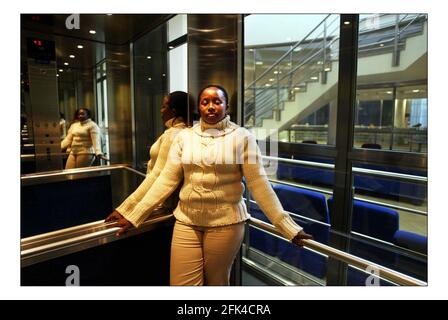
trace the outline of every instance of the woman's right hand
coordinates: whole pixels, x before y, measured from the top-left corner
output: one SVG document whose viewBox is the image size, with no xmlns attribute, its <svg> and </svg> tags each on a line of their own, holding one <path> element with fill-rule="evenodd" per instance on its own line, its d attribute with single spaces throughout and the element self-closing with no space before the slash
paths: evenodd
<svg viewBox="0 0 448 320">
<path fill-rule="evenodd" d="M 107 227 L 120 227 L 120 229 L 116 234 L 117 237 L 126 232 L 132 225 L 128 220 L 121 215 L 118 211 L 114 210 L 105 220 L 105 222 L 115 222 Z"/>
</svg>

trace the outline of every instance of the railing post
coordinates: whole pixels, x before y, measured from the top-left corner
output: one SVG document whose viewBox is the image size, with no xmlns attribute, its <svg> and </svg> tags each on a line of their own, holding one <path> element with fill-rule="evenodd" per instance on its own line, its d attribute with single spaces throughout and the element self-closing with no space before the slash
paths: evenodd
<svg viewBox="0 0 448 320">
<path fill-rule="evenodd" d="M 398 13 L 396 16 L 395 28 L 394 39 L 394 44 L 392 58 L 392 66 L 395 67 L 399 65 L 399 55 L 400 55 L 398 47 L 399 41 L 400 32 L 399 31 L 399 19 L 400 15 Z"/>
<path fill-rule="evenodd" d="M 280 95 L 280 91 L 279 72 L 279 66 L 277 66 L 276 80 L 276 91 L 277 99 L 275 111 L 275 119 L 276 121 L 280 121 L 281 117 L 280 102 L 281 100 Z"/>
<path fill-rule="evenodd" d="M 322 65 L 321 78 L 321 84 L 326 84 L 327 82 L 327 72 L 325 71 L 326 67 L 326 63 L 327 57 L 326 57 L 327 37 L 327 20 L 325 20 L 324 23 L 323 39 L 322 43 L 323 49 L 322 47 L 323 53 Z"/>
</svg>

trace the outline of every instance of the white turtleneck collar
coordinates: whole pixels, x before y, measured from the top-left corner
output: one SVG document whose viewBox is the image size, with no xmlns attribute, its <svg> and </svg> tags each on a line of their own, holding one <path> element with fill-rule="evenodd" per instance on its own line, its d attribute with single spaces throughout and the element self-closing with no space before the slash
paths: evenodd
<svg viewBox="0 0 448 320">
<path fill-rule="evenodd" d="M 93 120 L 89 119 L 91 118 L 87 119 L 83 121 L 79 121 L 79 123 L 83 125 L 88 123 Z"/>
<path fill-rule="evenodd" d="M 200 126 L 202 131 L 205 131 L 209 129 L 224 130 L 230 125 L 230 116 L 228 115 L 226 115 L 223 119 L 218 122 L 214 124 L 210 124 L 206 122 L 201 118 L 200 119 Z"/>
<path fill-rule="evenodd" d="M 205 122 L 201 118 L 198 124 L 193 127 L 194 132 L 201 136 L 206 137 L 216 137 L 225 135 L 235 130 L 240 127 L 234 123 L 230 121 L 230 117 L 228 114 L 224 119 L 214 124 L 210 124 Z"/>
<path fill-rule="evenodd" d="M 172 127 L 186 127 L 185 123 L 182 117 L 173 117 L 165 122 L 165 127 L 168 129 Z"/>
</svg>

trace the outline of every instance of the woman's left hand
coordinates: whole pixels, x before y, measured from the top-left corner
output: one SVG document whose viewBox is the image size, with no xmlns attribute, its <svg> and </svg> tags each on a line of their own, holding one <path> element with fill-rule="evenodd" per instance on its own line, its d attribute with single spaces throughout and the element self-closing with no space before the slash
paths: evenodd
<svg viewBox="0 0 448 320">
<path fill-rule="evenodd" d="M 297 246 L 302 247 L 304 246 L 304 242 L 303 240 L 311 239 L 314 237 L 311 235 L 307 234 L 302 230 L 292 239 L 292 243 L 296 244 Z"/>
</svg>

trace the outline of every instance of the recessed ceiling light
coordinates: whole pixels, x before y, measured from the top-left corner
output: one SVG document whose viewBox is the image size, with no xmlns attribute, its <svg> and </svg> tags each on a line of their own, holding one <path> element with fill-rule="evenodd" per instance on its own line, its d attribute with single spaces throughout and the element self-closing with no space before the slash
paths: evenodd
<svg viewBox="0 0 448 320">
<path fill-rule="evenodd" d="M 344 21 L 344 22 L 345 25 L 349 25 L 350 23 L 350 21 Z"/>
<path fill-rule="evenodd" d="M 273 82 L 275 79 L 274 78 L 270 78 L 269 81 Z"/>
<path fill-rule="evenodd" d="M 301 89 L 299 87 L 295 87 L 295 88 L 293 89 L 297 91 Z"/>
<path fill-rule="evenodd" d="M 259 65 L 263 65 L 263 62 L 262 61 L 258 61 L 254 64 Z"/>
<path fill-rule="evenodd" d="M 107 16 L 112 16 L 114 14 L 107 14 Z"/>
<path fill-rule="evenodd" d="M 417 93 L 421 91 L 419 89 L 415 89 L 411 91 L 414 93 Z"/>
<path fill-rule="evenodd" d="M 167 74 L 162 74 L 163 77 L 167 76 L 165 75 Z"/>
<path fill-rule="evenodd" d="M 59 74 L 55 75 L 58 77 L 59 77 Z M 22 83 L 23 83 L 23 82 L 22 81 Z"/>
<path fill-rule="evenodd" d="M 319 77 L 314 76 L 309 79 L 313 80 L 317 80 L 318 78 Z"/>
<path fill-rule="evenodd" d="M 147 59 L 151 59 L 151 56 L 147 56 Z"/>
<path fill-rule="evenodd" d="M 64 62 L 64 65 L 68 66 L 70 64 L 68 62 Z"/>
<path fill-rule="evenodd" d="M 327 72 L 331 70 L 330 68 L 325 68 L 324 71 L 328 71 Z"/>
<path fill-rule="evenodd" d="M 173 49 L 175 47 L 173 46 L 169 46 L 169 49 Z"/>
<path fill-rule="evenodd" d="M 390 91 L 385 92 L 388 94 L 392 94 L 394 92 Z"/>
<path fill-rule="evenodd" d="M 63 69 L 60 69 L 57 71 L 62 72 L 63 72 Z"/>
<path fill-rule="evenodd" d="M 384 44 L 382 43 L 378 46 L 383 47 L 384 47 Z"/>
<path fill-rule="evenodd" d="M 70 58 L 74 59 L 75 57 L 75 55 L 69 55 L 69 59 Z"/>
<path fill-rule="evenodd" d="M 89 30 L 89 33 L 92 34 L 96 34 L 96 31 L 94 30 Z"/>
<path fill-rule="evenodd" d="M 265 85 L 266 87 L 270 87 L 271 85 L 267 83 Z"/>
<path fill-rule="evenodd" d="M 151 81 L 153 79 L 150 77 L 148 77 L 148 80 Z"/>
<path fill-rule="evenodd" d="M 78 50 L 79 49 L 83 49 L 83 45 L 77 45 Z"/>
</svg>

